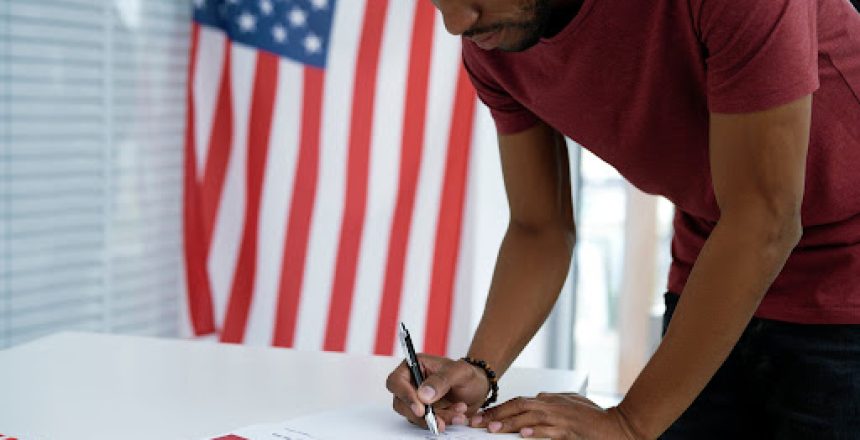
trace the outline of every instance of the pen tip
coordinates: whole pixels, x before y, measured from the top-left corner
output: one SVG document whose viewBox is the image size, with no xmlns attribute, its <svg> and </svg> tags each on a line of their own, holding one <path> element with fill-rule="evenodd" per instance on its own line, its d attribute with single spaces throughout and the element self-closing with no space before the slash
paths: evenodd
<svg viewBox="0 0 860 440">
<path fill-rule="evenodd" d="M 430 431 L 435 435 L 439 435 L 439 430 L 435 415 L 432 410 L 425 414 L 425 421 L 427 424 Z"/>
</svg>

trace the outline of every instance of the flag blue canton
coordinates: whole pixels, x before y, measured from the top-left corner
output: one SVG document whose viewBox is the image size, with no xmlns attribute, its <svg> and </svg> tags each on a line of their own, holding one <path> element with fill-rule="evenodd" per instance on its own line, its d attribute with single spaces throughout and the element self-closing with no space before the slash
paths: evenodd
<svg viewBox="0 0 860 440">
<path fill-rule="evenodd" d="M 200 24 L 221 29 L 233 40 L 259 49 L 268 51 L 304 64 L 322 68 L 326 65 L 334 11 L 336 0 L 193 0 L 194 10 L 194 20 Z"/>
</svg>

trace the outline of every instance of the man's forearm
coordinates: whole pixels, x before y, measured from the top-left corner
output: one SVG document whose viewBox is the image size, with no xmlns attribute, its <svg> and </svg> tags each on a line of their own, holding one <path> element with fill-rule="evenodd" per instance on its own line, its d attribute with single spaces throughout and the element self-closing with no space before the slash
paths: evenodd
<svg viewBox="0 0 860 440">
<path fill-rule="evenodd" d="M 799 238 L 799 222 L 783 222 L 784 228 L 773 228 L 766 218 L 721 221 L 714 230 L 701 252 L 687 283 L 668 330 L 656 352 L 641 373 L 618 408 L 643 438 L 654 438 L 665 430 L 693 401 L 727 357 L 747 325 L 769 286 L 782 268 L 787 257 Z"/>
<path fill-rule="evenodd" d="M 543 323 L 551 310 L 559 294 L 568 273 L 574 242 L 573 230 L 562 227 L 531 228 L 513 223 L 508 228 L 500 249 L 485 310 L 468 352 L 469 356 L 485 360 L 501 375 L 506 370 Z"/>
</svg>

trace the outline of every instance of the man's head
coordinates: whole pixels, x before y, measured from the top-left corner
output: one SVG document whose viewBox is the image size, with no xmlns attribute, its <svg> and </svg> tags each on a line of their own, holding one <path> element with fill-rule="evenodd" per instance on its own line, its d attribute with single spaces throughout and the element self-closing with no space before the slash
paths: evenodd
<svg viewBox="0 0 860 440">
<path fill-rule="evenodd" d="M 431 0 L 442 13 L 447 30 L 454 35 L 462 35 L 472 40 L 480 47 L 486 50 L 495 49 L 514 52 L 527 49 L 535 45 L 546 32 L 550 21 L 550 0 Z"/>
</svg>

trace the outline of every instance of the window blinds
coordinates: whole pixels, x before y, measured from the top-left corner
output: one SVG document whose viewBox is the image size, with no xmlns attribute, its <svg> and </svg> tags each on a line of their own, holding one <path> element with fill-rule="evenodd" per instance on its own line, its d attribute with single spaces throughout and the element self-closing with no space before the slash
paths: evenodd
<svg viewBox="0 0 860 440">
<path fill-rule="evenodd" d="M 185 98 L 191 5 L 181 0 L 0 0 L 0 349 L 56 331 L 72 329 L 154 335 L 177 335 L 181 286 L 181 195 Z"/>
</svg>

